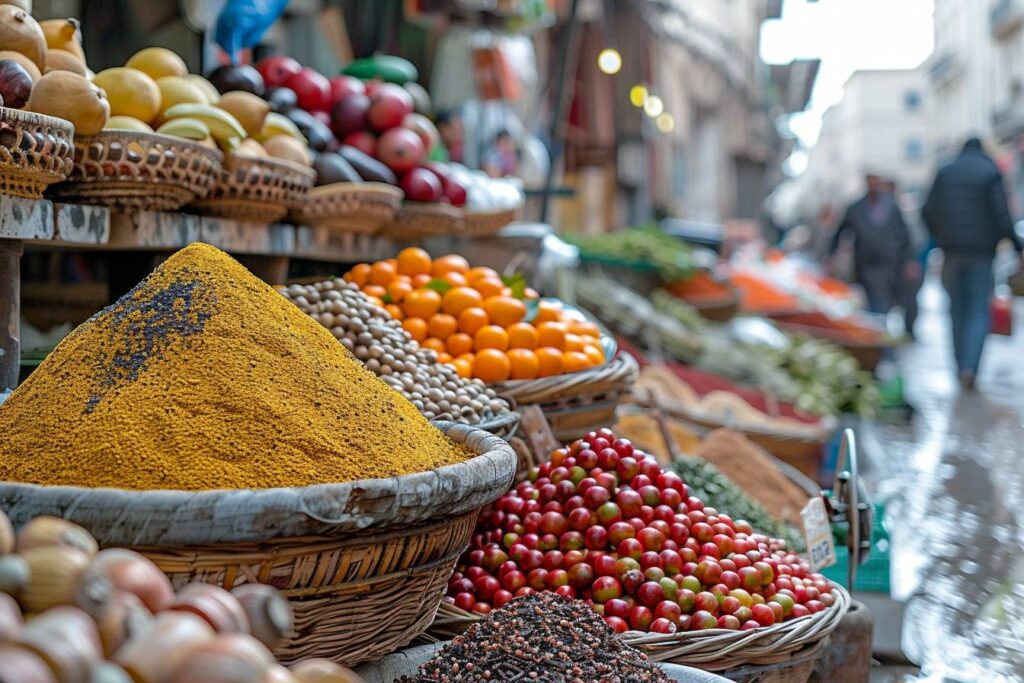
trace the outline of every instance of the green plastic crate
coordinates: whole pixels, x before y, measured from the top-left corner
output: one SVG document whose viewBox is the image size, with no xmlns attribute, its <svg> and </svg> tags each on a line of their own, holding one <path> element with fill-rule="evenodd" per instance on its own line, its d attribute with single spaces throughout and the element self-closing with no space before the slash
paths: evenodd
<svg viewBox="0 0 1024 683">
<path fill-rule="evenodd" d="M 867 562 L 858 566 L 854 586 L 854 591 L 890 593 L 890 565 L 889 538 L 883 524 L 885 506 L 881 503 L 872 503 L 874 510 L 874 519 L 871 550 Z M 832 528 L 836 544 L 836 564 L 821 571 L 830 580 L 845 586 L 847 579 L 848 552 L 846 546 L 846 526 L 837 526 Z"/>
</svg>

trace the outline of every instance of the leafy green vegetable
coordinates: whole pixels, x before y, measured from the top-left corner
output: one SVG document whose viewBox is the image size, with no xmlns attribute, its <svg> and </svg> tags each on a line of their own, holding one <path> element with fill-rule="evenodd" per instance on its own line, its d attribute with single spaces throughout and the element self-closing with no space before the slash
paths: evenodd
<svg viewBox="0 0 1024 683">
<path fill-rule="evenodd" d="M 663 280 L 670 282 L 688 279 L 695 271 L 691 247 L 681 240 L 664 233 L 656 226 L 644 226 L 593 235 L 573 234 L 561 235 L 562 239 L 578 248 L 582 259 L 602 261 L 614 265 L 655 269 Z"/>
</svg>

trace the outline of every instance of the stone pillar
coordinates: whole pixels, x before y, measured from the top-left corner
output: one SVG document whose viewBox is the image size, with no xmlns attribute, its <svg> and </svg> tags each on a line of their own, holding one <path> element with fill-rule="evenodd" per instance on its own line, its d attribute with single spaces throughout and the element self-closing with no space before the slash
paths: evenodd
<svg viewBox="0 0 1024 683">
<path fill-rule="evenodd" d="M 8 240 L 0 240 L 0 390 L 15 387 L 18 381 L 20 366 L 20 259 L 24 248 L 20 241 Z"/>
</svg>

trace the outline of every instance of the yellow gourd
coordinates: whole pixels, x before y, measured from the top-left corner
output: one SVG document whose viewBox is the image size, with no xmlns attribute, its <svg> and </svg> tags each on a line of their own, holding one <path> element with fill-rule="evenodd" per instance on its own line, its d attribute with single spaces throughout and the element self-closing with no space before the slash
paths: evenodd
<svg viewBox="0 0 1024 683">
<path fill-rule="evenodd" d="M 68 71 L 56 70 L 43 75 L 34 86 L 24 109 L 65 119 L 74 124 L 76 135 L 94 135 L 100 132 L 110 116 L 110 107 L 103 90 L 83 76 Z"/>
<path fill-rule="evenodd" d="M 46 44 L 49 49 L 58 49 L 72 53 L 84 64 L 86 60 L 81 44 L 80 24 L 78 20 L 74 18 L 44 20 L 39 23 L 45 37 Z"/>
<path fill-rule="evenodd" d="M 45 67 L 45 63 L 47 44 L 42 28 L 29 13 L 22 9 L 13 5 L 0 5 L 0 50 L 9 50 L 23 54 L 31 60 L 42 71 Z"/>
<path fill-rule="evenodd" d="M 87 69 L 83 61 L 74 54 L 66 50 L 52 48 L 47 51 L 46 72 L 58 70 L 63 70 L 78 74 L 82 76 L 87 76 Z"/>
</svg>

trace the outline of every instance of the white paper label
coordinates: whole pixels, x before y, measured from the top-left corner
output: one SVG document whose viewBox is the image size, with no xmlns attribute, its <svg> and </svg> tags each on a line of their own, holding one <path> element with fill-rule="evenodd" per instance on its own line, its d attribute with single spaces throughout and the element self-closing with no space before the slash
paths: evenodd
<svg viewBox="0 0 1024 683">
<path fill-rule="evenodd" d="M 810 564 L 812 572 L 816 572 L 821 569 L 836 564 L 836 558 L 833 537 L 829 520 L 823 500 L 820 496 L 811 499 L 801 511 L 801 515 Z"/>
</svg>

